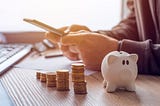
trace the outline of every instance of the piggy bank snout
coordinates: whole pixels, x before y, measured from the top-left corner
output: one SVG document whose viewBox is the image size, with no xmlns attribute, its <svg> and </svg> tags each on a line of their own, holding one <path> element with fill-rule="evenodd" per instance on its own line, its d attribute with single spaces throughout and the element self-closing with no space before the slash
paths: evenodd
<svg viewBox="0 0 160 106">
<path fill-rule="evenodd" d="M 121 70 L 124 74 L 125 72 L 128 73 L 132 73 L 136 70 L 127 69 L 129 68 L 125 68 Z"/>
<path fill-rule="evenodd" d="M 135 76 L 134 72 L 135 74 L 134 70 L 127 69 L 123 69 L 119 71 L 119 75 L 124 77 L 122 78 L 125 79 L 133 79 L 131 78 Z"/>
<path fill-rule="evenodd" d="M 128 69 L 124 69 L 121 71 L 127 72 L 131 70 Z"/>
<path fill-rule="evenodd" d="M 123 69 L 120 71 L 124 74 L 131 74 L 132 73 L 130 69 Z"/>
</svg>

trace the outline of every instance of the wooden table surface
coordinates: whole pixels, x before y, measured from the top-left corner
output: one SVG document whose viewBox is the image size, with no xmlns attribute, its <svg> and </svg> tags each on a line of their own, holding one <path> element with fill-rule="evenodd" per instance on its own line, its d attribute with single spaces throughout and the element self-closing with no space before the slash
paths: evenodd
<svg viewBox="0 0 160 106">
<path fill-rule="evenodd" d="M 56 88 L 52 88 L 46 87 L 45 83 L 41 83 L 40 81 L 36 79 L 35 70 L 24 69 L 20 68 L 13 68 L 1 77 L 1 79 L 2 83 L 17 106 L 160 106 L 160 77 L 156 76 L 150 76 L 140 75 L 137 77 L 136 84 L 136 92 L 129 92 L 121 90 L 116 91 L 118 92 L 112 93 L 107 93 L 104 88 L 103 90 L 102 83 L 103 80 L 100 72 L 95 73 L 86 77 L 87 85 L 87 92 L 89 92 L 85 95 L 80 95 L 74 94 L 72 82 L 70 78 L 70 91 L 57 91 Z"/>
</svg>

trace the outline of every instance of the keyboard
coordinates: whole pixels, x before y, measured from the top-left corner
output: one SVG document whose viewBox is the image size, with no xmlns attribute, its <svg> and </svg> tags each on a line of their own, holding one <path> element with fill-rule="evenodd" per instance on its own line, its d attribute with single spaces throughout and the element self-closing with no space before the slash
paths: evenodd
<svg viewBox="0 0 160 106">
<path fill-rule="evenodd" d="M 0 44 L 0 75 L 2 75 L 7 69 L 13 65 L 19 60 L 29 53 L 31 51 L 32 45 L 28 44 Z"/>
</svg>

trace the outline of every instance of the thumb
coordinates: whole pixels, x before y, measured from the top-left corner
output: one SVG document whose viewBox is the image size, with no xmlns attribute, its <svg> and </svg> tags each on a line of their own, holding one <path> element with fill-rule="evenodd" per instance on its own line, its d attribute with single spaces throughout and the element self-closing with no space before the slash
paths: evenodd
<svg viewBox="0 0 160 106">
<path fill-rule="evenodd" d="M 65 32 L 76 32 L 81 30 L 90 31 L 88 32 L 92 31 L 87 27 L 83 25 L 73 24 L 67 28 Z"/>
<path fill-rule="evenodd" d="M 63 32 L 68 29 L 69 26 L 65 26 L 57 29 L 60 31 Z"/>
<path fill-rule="evenodd" d="M 50 32 L 46 32 L 45 34 L 45 38 L 49 40 L 54 43 L 56 43 L 60 41 L 60 36 L 52 33 Z"/>
</svg>

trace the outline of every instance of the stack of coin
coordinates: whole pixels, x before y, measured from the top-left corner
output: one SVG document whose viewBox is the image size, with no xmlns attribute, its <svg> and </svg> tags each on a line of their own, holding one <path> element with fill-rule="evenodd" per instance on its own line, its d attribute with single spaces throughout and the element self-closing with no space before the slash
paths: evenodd
<svg viewBox="0 0 160 106">
<path fill-rule="evenodd" d="M 56 73 L 54 72 L 47 72 L 46 74 L 46 78 L 47 82 L 46 83 L 48 87 L 56 87 Z"/>
<path fill-rule="evenodd" d="M 41 73 L 42 72 L 38 71 L 36 73 L 36 78 L 39 79 L 40 79 L 40 75 Z"/>
<path fill-rule="evenodd" d="M 46 72 L 41 72 L 40 75 L 40 81 L 42 82 L 46 82 Z"/>
<path fill-rule="evenodd" d="M 75 94 L 86 94 L 87 92 L 86 85 L 86 81 L 82 81 L 84 82 L 74 82 L 74 86 L 73 84 Z"/>
<path fill-rule="evenodd" d="M 57 81 L 56 86 L 58 91 L 68 91 L 69 89 L 69 70 L 58 70 L 57 72 L 56 70 L 57 76 Z"/>
<path fill-rule="evenodd" d="M 84 74 L 84 64 L 80 63 L 75 63 L 71 65 L 72 71 L 72 81 L 75 82 L 81 82 L 85 81 Z"/>
<path fill-rule="evenodd" d="M 72 71 L 72 81 L 74 84 L 73 85 L 75 94 L 86 94 L 87 93 L 86 84 L 84 72 L 84 64 L 82 63 L 75 63 L 71 65 Z"/>
</svg>

